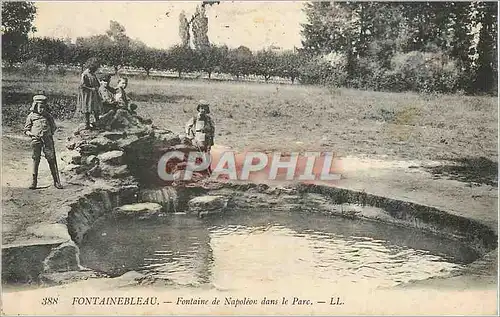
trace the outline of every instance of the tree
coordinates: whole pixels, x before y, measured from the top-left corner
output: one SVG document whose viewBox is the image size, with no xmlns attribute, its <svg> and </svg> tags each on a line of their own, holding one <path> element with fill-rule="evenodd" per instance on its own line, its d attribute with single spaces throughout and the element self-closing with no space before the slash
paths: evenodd
<svg viewBox="0 0 500 317">
<path fill-rule="evenodd" d="M 47 72 L 50 66 L 53 65 L 64 62 L 66 52 L 67 48 L 64 42 L 60 40 L 46 37 L 42 38 L 34 38 L 30 40 L 28 45 L 29 51 L 29 57 L 45 65 L 45 71 Z"/>
<path fill-rule="evenodd" d="M 180 45 L 176 45 L 170 49 L 168 53 L 169 57 L 168 66 L 173 70 L 177 71 L 179 78 L 181 78 L 183 72 L 187 72 L 195 69 L 196 65 L 196 59 L 193 51 L 191 48 L 182 46 Z"/>
<path fill-rule="evenodd" d="M 111 59 L 112 59 L 111 55 L 114 54 L 114 47 L 112 42 L 110 38 L 106 35 L 94 35 L 89 37 L 80 37 L 76 39 L 76 43 L 73 52 L 74 55 L 73 60 L 81 66 L 83 66 L 89 58 L 94 57 L 98 59 L 102 63 L 106 64 L 113 65 Z"/>
<path fill-rule="evenodd" d="M 71 65 L 80 66 L 82 72 L 85 63 L 92 55 L 92 54 L 88 46 L 83 45 L 81 38 L 77 38 L 76 44 L 67 44 L 67 52 L 65 57 L 66 63 Z"/>
<path fill-rule="evenodd" d="M 345 56 L 346 62 L 347 82 L 356 86 L 363 82 L 375 83 L 386 73 L 391 71 L 391 60 L 396 55 L 402 55 L 413 52 L 440 54 L 447 54 L 458 61 L 459 69 L 457 76 L 461 76 L 460 86 L 467 87 L 470 78 L 472 62 L 470 49 L 473 45 L 473 30 L 471 17 L 475 11 L 480 11 L 486 1 L 479 4 L 459 2 L 319 2 L 306 4 L 304 8 L 307 18 L 302 30 L 304 50 L 309 54 L 324 56 L 333 52 Z M 485 33 L 486 43 L 493 43 Z M 496 19 L 492 19 L 485 24 L 491 24 Z M 485 65 L 491 64 L 486 60 Z M 488 5 L 497 6 L 492 3 Z"/>
<path fill-rule="evenodd" d="M 215 71 L 220 70 L 222 66 L 225 62 L 227 60 L 228 50 L 227 46 L 223 46 L 219 47 L 214 45 L 210 45 L 206 48 L 204 48 L 197 51 L 197 57 L 200 66 L 203 71 L 207 72 L 209 80 L 211 78 L 211 74 Z"/>
<path fill-rule="evenodd" d="M 210 44 L 207 33 L 208 33 L 208 19 L 205 10 L 205 6 L 197 6 L 192 23 L 193 39 L 194 48 L 198 50 L 202 50 L 210 48 Z"/>
<path fill-rule="evenodd" d="M 233 75 L 239 80 L 240 76 L 250 74 L 253 67 L 253 55 L 249 47 L 241 46 L 236 49 L 229 50 L 227 59 L 227 63 L 225 64 L 224 71 Z"/>
<path fill-rule="evenodd" d="M 482 2 L 479 8 L 481 25 L 481 29 L 479 33 L 479 40 L 477 46 L 477 51 L 478 55 L 474 86 L 476 91 L 485 92 L 491 92 L 495 85 L 496 87 L 497 73 L 497 64 L 496 60 L 497 54 L 497 27 L 496 23 L 497 19 L 497 2 Z"/>
<path fill-rule="evenodd" d="M 21 53 L 21 47 L 28 42 L 28 32 L 36 32 L 36 28 L 33 26 L 33 22 L 36 12 L 36 8 L 33 2 L 19 2 L 3 1 L 1 5 L 2 11 L 2 58 L 10 67 L 16 62 L 20 61 Z"/>
<path fill-rule="evenodd" d="M 274 76 L 278 74 L 278 58 L 276 53 L 270 50 L 262 50 L 256 53 L 253 71 L 258 75 L 264 76 L 265 82 L 267 82 L 271 76 Z"/>
<path fill-rule="evenodd" d="M 129 37 L 126 35 L 125 31 L 126 31 L 124 27 L 116 21 L 112 20 L 110 22 L 109 28 L 106 32 L 106 34 L 113 42 L 122 44 L 123 45 L 129 45 L 131 41 Z"/>
<path fill-rule="evenodd" d="M 320 55 L 328 54 L 332 52 L 343 53 L 347 58 L 347 70 L 349 77 L 355 74 L 356 55 L 360 50 L 356 48 L 359 43 L 359 19 L 356 18 L 350 3 L 322 2 L 314 2 L 312 3 L 306 3 L 304 10 L 308 19 L 308 23 L 303 24 L 302 34 L 304 38 L 302 43 L 306 53 Z M 352 5 L 360 5 L 356 3 Z"/>
<path fill-rule="evenodd" d="M 144 69 L 146 71 L 146 75 L 149 76 L 151 69 L 156 67 L 159 63 L 159 56 L 160 58 L 159 50 L 152 48 L 147 47 L 144 43 L 137 41 L 133 41 L 130 50 L 130 61 L 131 65 L 135 67 Z"/>
<path fill-rule="evenodd" d="M 106 47 L 106 53 L 105 60 L 107 64 L 114 67 L 115 73 L 116 75 L 119 69 L 127 64 L 128 58 L 130 54 L 130 44 L 131 40 L 125 33 L 125 28 L 116 21 L 111 20 L 109 28 L 106 32 L 107 37 L 111 40 L 111 47 Z"/>
<path fill-rule="evenodd" d="M 452 36 L 450 46 L 448 50 L 450 56 L 456 60 L 461 73 L 462 74 L 458 86 L 468 91 L 471 89 L 471 81 L 473 70 L 472 66 L 473 62 L 472 58 L 473 54 L 473 48 L 472 19 L 472 12 L 473 8 L 469 2 L 453 2 L 450 8 L 451 14 L 451 24 Z"/>
<path fill-rule="evenodd" d="M 179 35 L 181 39 L 181 42 L 182 46 L 187 47 L 190 45 L 190 35 L 189 24 L 184 11 L 182 11 L 179 16 Z"/>
<path fill-rule="evenodd" d="M 286 51 L 279 55 L 278 56 L 278 67 L 277 74 L 281 77 L 285 78 L 289 78 L 293 84 L 296 78 L 300 77 L 300 70 L 299 72 L 300 67 L 304 64 L 305 59 L 298 53 L 291 51 Z"/>
<path fill-rule="evenodd" d="M 156 59 L 157 63 L 155 67 L 156 68 L 160 70 L 168 70 L 173 69 L 171 59 L 168 51 L 164 49 L 159 49 L 161 50 L 158 50 Z"/>
<path fill-rule="evenodd" d="M 196 7 L 196 11 L 188 21 L 183 10 L 179 16 L 180 22 L 179 29 L 179 33 L 183 46 L 187 46 L 191 47 L 190 38 L 190 30 L 194 31 L 193 32 L 194 38 L 194 45 L 196 49 L 202 46 L 208 47 L 209 43 L 207 34 L 208 30 L 208 19 L 206 16 L 205 10 L 206 6 L 211 6 L 215 4 L 219 4 L 221 1 L 213 1 L 202 1 L 202 4 Z"/>
</svg>

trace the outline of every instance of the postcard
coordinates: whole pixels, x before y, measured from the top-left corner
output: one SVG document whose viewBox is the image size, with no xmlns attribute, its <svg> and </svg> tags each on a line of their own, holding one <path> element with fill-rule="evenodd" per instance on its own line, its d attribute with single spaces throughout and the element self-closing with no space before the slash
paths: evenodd
<svg viewBox="0 0 500 317">
<path fill-rule="evenodd" d="M 9 315 L 409 315 L 498 315 L 498 2 L 154 1 L 3 1 L 2 10 L 2 315 Z"/>
</svg>

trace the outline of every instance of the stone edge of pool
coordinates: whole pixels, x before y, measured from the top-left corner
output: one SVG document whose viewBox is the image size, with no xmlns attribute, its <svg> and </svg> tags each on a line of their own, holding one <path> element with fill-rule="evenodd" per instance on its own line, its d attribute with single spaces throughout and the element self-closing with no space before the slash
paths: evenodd
<svg viewBox="0 0 500 317">
<path fill-rule="evenodd" d="M 217 182 L 207 186 L 171 187 L 152 189 L 143 189 L 135 185 L 115 187 L 107 186 L 96 186 L 85 192 L 79 197 L 69 201 L 58 210 L 60 217 L 56 223 L 42 223 L 25 229 L 36 238 L 22 243 L 2 245 L 2 280 L 6 282 L 14 281 L 20 283 L 44 281 L 44 277 L 53 274 L 63 275 L 58 282 L 66 282 L 91 277 L 95 273 L 81 266 L 78 247 L 87 232 L 99 218 L 111 214 L 116 207 L 139 202 L 154 202 L 163 206 L 163 212 L 189 212 L 189 201 L 195 197 L 215 196 L 224 198 L 227 203 L 227 208 L 235 209 L 268 208 L 281 211 L 317 212 L 328 215 L 382 222 L 394 225 L 414 228 L 465 242 L 481 255 L 476 261 L 465 267 L 464 274 L 474 274 L 472 268 L 485 261 L 496 261 L 491 255 L 497 247 L 497 236 L 494 230 L 479 221 L 456 215 L 437 208 L 403 200 L 390 198 L 345 188 L 300 183 L 285 187 L 272 187 L 264 184 Z"/>
</svg>

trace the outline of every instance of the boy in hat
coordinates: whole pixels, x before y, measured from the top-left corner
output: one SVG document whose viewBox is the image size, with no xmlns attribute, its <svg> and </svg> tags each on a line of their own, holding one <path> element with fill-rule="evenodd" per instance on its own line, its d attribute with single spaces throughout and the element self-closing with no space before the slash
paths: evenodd
<svg viewBox="0 0 500 317">
<path fill-rule="evenodd" d="M 209 115 L 210 112 L 209 103 L 201 99 L 198 103 L 197 108 L 198 114 L 189 121 L 186 125 L 186 137 L 191 140 L 192 143 L 200 148 L 201 151 L 210 153 L 211 145 L 212 147 L 214 143 L 215 125 L 212 119 Z"/>
<path fill-rule="evenodd" d="M 31 144 L 33 151 L 32 157 L 33 161 L 32 183 L 29 189 L 37 189 L 37 183 L 38 171 L 42 150 L 49 165 L 54 182 L 54 186 L 59 189 L 63 189 L 60 182 L 53 139 L 52 137 L 56 129 L 55 121 L 48 111 L 46 103 L 47 97 L 43 95 L 35 95 L 33 98 L 33 102 L 23 130 L 26 135 L 32 138 Z"/>
</svg>

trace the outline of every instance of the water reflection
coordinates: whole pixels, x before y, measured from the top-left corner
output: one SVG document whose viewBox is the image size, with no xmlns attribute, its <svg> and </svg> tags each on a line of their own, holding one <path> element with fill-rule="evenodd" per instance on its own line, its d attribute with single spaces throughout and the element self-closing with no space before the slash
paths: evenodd
<svg viewBox="0 0 500 317">
<path fill-rule="evenodd" d="M 445 275 L 478 257 L 464 244 L 423 233 L 419 231 L 376 223 L 303 213 L 281 213 L 261 211 L 240 211 L 223 217 L 213 217 L 201 220 L 183 215 L 169 215 L 155 220 L 137 221 L 126 219 L 110 219 L 95 227 L 87 236 L 81 248 L 82 264 L 117 276 L 131 270 L 141 271 L 157 278 L 169 279 L 178 284 L 198 286 L 209 283 L 223 289 L 241 289 L 256 287 L 271 289 L 282 289 L 311 287 L 340 286 L 353 283 L 368 288 L 395 285 L 399 283 Z"/>
<path fill-rule="evenodd" d="M 182 215 L 171 215 L 153 220 L 137 220 L 125 218 L 111 218 L 98 224 L 92 231 L 88 233 L 80 251 L 83 265 L 116 276 L 132 270 L 147 273 L 154 273 L 154 277 L 169 280 L 181 285 L 198 285 L 210 282 L 210 267 L 213 260 L 209 231 L 207 227 L 198 219 Z"/>
</svg>

